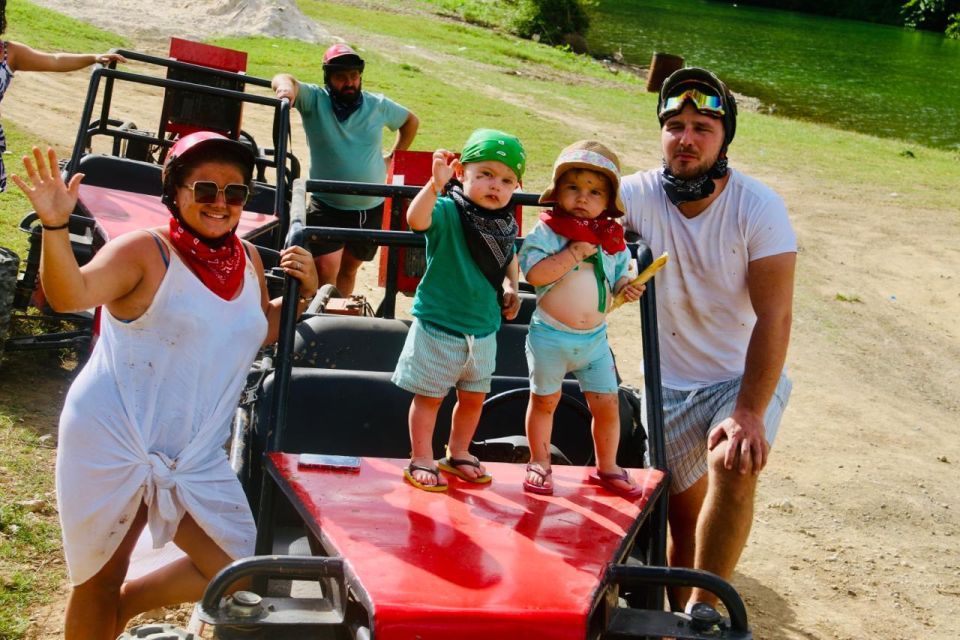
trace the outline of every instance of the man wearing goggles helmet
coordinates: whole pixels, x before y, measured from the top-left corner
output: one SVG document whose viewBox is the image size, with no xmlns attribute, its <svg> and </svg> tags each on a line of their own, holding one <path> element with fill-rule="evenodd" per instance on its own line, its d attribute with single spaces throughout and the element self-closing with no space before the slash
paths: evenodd
<svg viewBox="0 0 960 640">
<path fill-rule="evenodd" d="M 277 98 L 288 98 L 301 115 L 311 158 L 309 176 L 313 179 L 374 183 L 385 183 L 386 168 L 395 150 L 408 150 L 417 132 L 419 120 L 412 112 L 380 94 L 367 92 L 362 89 L 362 77 L 366 62 L 348 45 L 338 42 L 327 49 L 323 56 L 324 86 L 300 82 L 290 74 L 277 74 L 271 82 Z M 353 228 L 380 229 L 383 215 L 383 197 L 314 193 L 308 210 L 308 225 Z M 349 295 L 353 291 L 357 272 L 362 263 L 373 259 L 378 245 L 367 242 L 316 242 L 309 247 L 315 258 L 321 283 L 335 284 L 342 295 Z M 383 127 L 397 132 L 395 141 L 387 156 L 383 155 Z"/>
<path fill-rule="evenodd" d="M 620 193 L 626 207 L 625 227 L 648 242 L 655 256 L 668 251 L 671 259 L 656 279 L 667 456 L 671 479 L 669 564 L 704 569 L 730 579 L 750 532 L 758 473 L 763 469 L 792 386 L 783 372 L 792 319 L 793 284 L 797 244 L 784 204 L 776 193 L 756 180 L 727 167 L 727 151 L 736 131 L 736 101 L 724 83 L 706 69 L 690 68 L 677 71 L 665 80 L 657 103 L 664 167 L 622 178 Z M 672 604 L 690 610 L 700 603 L 716 605 L 716 596 L 699 589 L 675 589 L 671 594 Z"/>
</svg>

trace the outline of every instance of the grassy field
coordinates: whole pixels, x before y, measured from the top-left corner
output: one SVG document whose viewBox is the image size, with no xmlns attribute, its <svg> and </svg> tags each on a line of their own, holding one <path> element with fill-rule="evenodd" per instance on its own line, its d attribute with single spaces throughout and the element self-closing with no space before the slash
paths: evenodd
<svg viewBox="0 0 960 640">
<path fill-rule="evenodd" d="M 442 146 L 458 150 L 473 127 L 496 127 L 518 135 L 526 146 L 530 165 L 523 185 L 528 192 L 545 188 L 556 152 L 577 138 L 596 137 L 621 151 L 625 172 L 655 166 L 659 156 L 654 96 L 644 93 L 641 81 L 629 74 L 612 72 L 598 61 L 418 11 L 419 4 L 367 2 L 362 6 L 303 0 L 299 6 L 322 26 L 360 48 L 368 63 L 364 87 L 387 95 L 415 111 L 423 123 L 414 148 L 427 150 Z M 791 176 L 815 177 L 824 199 L 840 199 L 854 209 L 863 194 L 883 193 L 890 198 L 955 212 L 954 184 L 960 171 L 959 155 L 757 113 L 743 113 L 732 152 L 734 164 L 773 182 L 787 185 Z M 7 387 L 0 399 L 0 638 L 24 638 L 31 613 L 57 593 L 65 578 L 52 493 L 53 448 L 30 421 L 36 410 L 13 387 Z M 49 51 L 68 43 L 71 51 L 97 51 L 123 44 L 136 49 L 136 44 L 18 0 L 8 7 L 9 37 Z M 283 70 L 307 81 L 321 82 L 320 60 L 324 46 L 264 38 L 214 40 L 215 43 L 249 52 L 251 74 L 268 77 Z M 50 390 L 46 409 L 57 412 L 70 373 L 55 358 L 18 358 L 16 384 Z M 24 254 L 25 239 L 15 226 L 29 206 L 13 184 L 0 198 L 0 243 Z M 53 142 L 23 136 L 16 123 L 4 122 L 10 151 L 5 158 L 9 171 L 31 145 Z M 957 225 L 955 216 L 944 216 L 943 225 Z M 6 100 L 17 100 L 16 81 Z M 871 211 L 861 212 L 868 222 Z M 403 11 L 389 10 L 399 4 Z"/>
</svg>

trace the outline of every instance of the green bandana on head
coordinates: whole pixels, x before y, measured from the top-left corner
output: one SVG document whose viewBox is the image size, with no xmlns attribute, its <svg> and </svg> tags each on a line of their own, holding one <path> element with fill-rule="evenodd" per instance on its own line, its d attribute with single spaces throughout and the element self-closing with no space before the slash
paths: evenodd
<svg viewBox="0 0 960 640">
<path fill-rule="evenodd" d="M 489 129 L 477 129 L 470 135 L 463 148 L 460 159 L 462 164 L 487 161 L 498 161 L 509 167 L 515 174 L 520 181 L 525 170 L 526 156 L 522 145 L 517 137 L 500 131 Z"/>
</svg>

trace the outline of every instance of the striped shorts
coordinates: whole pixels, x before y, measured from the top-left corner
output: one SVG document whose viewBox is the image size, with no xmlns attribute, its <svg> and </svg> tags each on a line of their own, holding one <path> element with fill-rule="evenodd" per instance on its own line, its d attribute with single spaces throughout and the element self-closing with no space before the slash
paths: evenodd
<svg viewBox="0 0 960 640">
<path fill-rule="evenodd" d="M 713 428 L 732 414 L 740 388 L 742 377 L 694 390 L 679 390 L 662 387 L 667 467 L 671 474 L 671 493 L 676 494 L 688 489 L 707 473 L 707 436 Z M 772 446 L 791 392 L 792 382 L 782 373 L 765 414 L 764 419 L 767 442 Z"/>
<path fill-rule="evenodd" d="M 432 323 L 414 318 L 407 336 L 392 379 L 397 386 L 416 394 L 431 397 L 445 397 L 452 387 L 466 391 L 488 393 L 496 361 L 496 332 L 480 337 L 456 333 Z"/>
</svg>

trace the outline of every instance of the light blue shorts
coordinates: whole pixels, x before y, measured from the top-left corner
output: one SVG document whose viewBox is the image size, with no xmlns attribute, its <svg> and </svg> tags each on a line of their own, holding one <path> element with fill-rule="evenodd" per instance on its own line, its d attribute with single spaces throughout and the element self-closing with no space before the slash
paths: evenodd
<svg viewBox="0 0 960 640">
<path fill-rule="evenodd" d="M 551 395 L 561 389 L 563 379 L 568 372 L 573 372 L 577 379 L 583 392 L 606 393 L 617 393 L 618 387 L 615 365 L 607 339 L 606 324 L 587 330 L 577 330 L 560 323 L 538 308 L 532 317 L 525 347 L 530 377 L 531 392 L 538 395 Z"/>
<path fill-rule="evenodd" d="M 676 494 L 688 489 L 707 473 L 707 436 L 715 426 L 733 414 L 743 376 L 695 390 L 679 390 L 662 387 L 667 467 L 671 473 L 671 493 Z M 782 373 L 764 416 L 765 434 L 767 442 L 772 446 L 792 389 L 792 382 Z"/>
<path fill-rule="evenodd" d="M 431 397 L 445 397 L 452 387 L 466 391 L 488 393 L 496 361 L 496 334 L 492 333 L 482 337 L 468 336 L 443 328 L 435 324 L 414 318 L 407 336 L 392 379 L 397 386 L 416 394 Z"/>
</svg>

